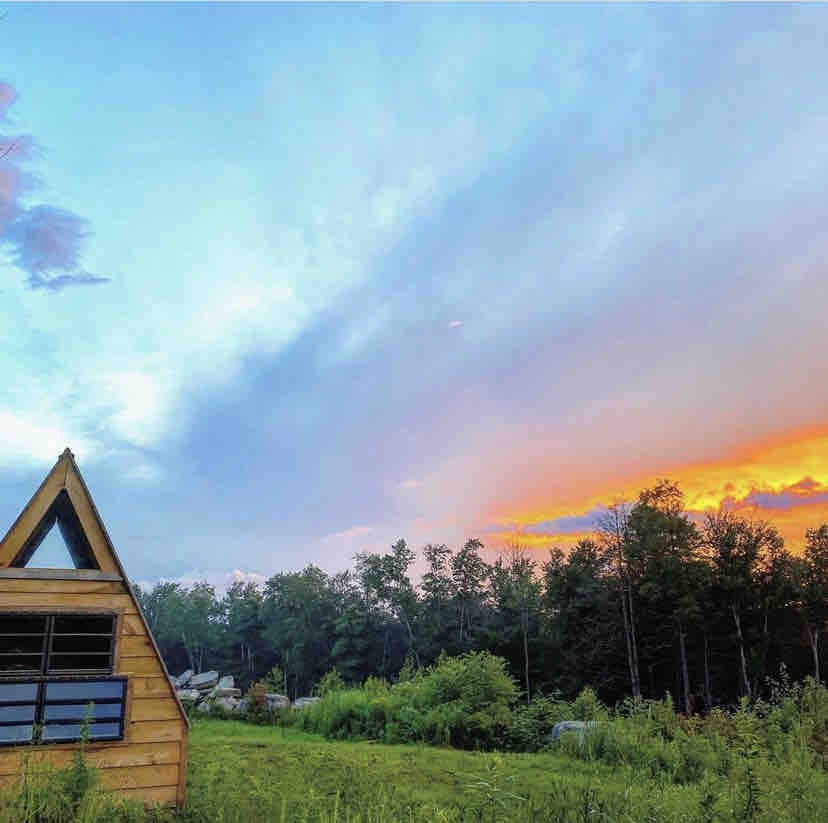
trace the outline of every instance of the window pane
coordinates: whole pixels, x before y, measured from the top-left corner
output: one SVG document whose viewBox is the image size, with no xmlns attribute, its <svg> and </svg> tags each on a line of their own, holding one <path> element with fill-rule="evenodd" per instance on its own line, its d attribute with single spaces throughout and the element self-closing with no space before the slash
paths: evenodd
<svg viewBox="0 0 828 823">
<path fill-rule="evenodd" d="M 124 681 L 110 681 L 64 682 L 51 682 L 46 685 L 46 694 L 45 699 L 49 701 L 62 700 L 87 700 L 118 699 L 123 697 Z"/>
<path fill-rule="evenodd" d="M 0 634 L 44 634 L 46 625 L 46 616 L 22 615 L 14 615 L 4 614 L 0 616 Z"/>
<path fill-rule="evenodd" d="M 49 666 L 49 671 L 72 671 L 95 670 L 102 670 L 110 668 L 110 659 L 108 654 L 80 655 L 60 654 L 56 655 L 54 654 L 50 657 Z"/>
<path fill-rule="evenodd" d="M 21 723 L 34 723 L 35 717 L 35 705 L 19 706 L 6 706 L 0 706 L 0 723 L 8 722 Z"/>
<path fill-rule="evenodd" d="M 108 720 L 120 720 L 122 703 L 113 704 L 50 704 L 45 707 L 44 721 L 67 720 L 85 721 L 88 717 L 89 721 Z"/>
<path fill-rule="evenodd" d="M 28 701 L 36 701 L 37 697 L 38 683 L 0 683 L 0 704 L 5 702 Z"/>
<path fill-rule="evenodd" d="M 122 733 L 120 723 L 94 723 L 90 729 L 90 739 L 117 739 L 122 737 Z"/>
<path fill-rule="evenodd" d="M 42 635 L 0 635 L 0 653 L 42 653 L 44 643 Z"/>
<path fill-rule="evenodd" d="M 16 654 L 7 656 L 0 656 L 0 672 L 6 673 L 19 672 L 40 672 L 42 657 L 40 654 L 36 655 L 25 655 Z"/>
<path fill-rule="evenodd" d="M 112 634 L 114 618 L 110 616 L 92 615 L 60 615 L 54 617 L 54 634 L 61 634 L 68 633 L 72 634 L 85 633 L 105 633 Z"/>
<path fill-rule="evenodd" d="M 59 740 L 74 741 L 80 740 L 82 724 L 48 724 L 43 727 L 42 740 L 55 742 Z M 120 723 L 96 723 L 89 726 L 89 739 L 118 739 L 122 736 Z"/>
<path fill-rule="evenodd" d="M 67 635 L 65 636 L 54 636 L 52 642 L 52 652 L 87 653 L 102 652 L 107 653 L 110 651 L 111 639 L 111 635 L 100 636 Z"/>
<path fill-rule="evenodd" d="M 0 743 L 6 743 L 29 742 L 32 740 L 33 732 L 33 725 L 24 725 L 22 726 L 0 726 Z"/>
</svg>

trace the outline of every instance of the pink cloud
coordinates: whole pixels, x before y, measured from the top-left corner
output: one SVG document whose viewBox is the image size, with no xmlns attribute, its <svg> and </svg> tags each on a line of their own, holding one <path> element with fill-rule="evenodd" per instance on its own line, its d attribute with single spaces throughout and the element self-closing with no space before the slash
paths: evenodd
<svg viewBox="0 0 828 823">
<path fill-rule="evenodd" d="M 8 247 L 14 262 L 27 276 L 28 285 L 32 288 L 59 291 L 68 286 L 99 284 L 109 279 L 84 270 L 82 263 L 84 244 L 90 232 L 85 219 L 68 211 L 44 203 L 28 208 L 21 201 L 25 182 L 31 183 L 31 178 L 25 178 L 18 165 L 31 157 L 35 144 L 33 139 L 26 135 L 0 135 L 0 242 Z M 7 83 L 0 82 L 0 120 L 5 120 L 6 112 L 16 99 L 16 91 Z"/>
<path fill-rule="evenodd" d="M 422 480 L 419 480 L 415 478 L 409 478 L 399 483 L 399 489 L 410 490 L 422 488 L 424 484 Z"/>
<path fill-rule="evenodd" d="M 8 83 L 0 81 L 0 120 L 5 119 L 6 112 L 15 101 L 17 97 L 15 89 Z"/>
</svg>

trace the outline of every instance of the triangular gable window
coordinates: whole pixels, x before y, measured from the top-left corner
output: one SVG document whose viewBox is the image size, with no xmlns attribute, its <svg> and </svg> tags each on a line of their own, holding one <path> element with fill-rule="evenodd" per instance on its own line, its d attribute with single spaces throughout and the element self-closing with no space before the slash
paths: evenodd
<svg viewBox="0 0 828 823">
<path fill-rule="evenodd" d="M 67 492 L 64 488 L 58 495 L 41 521 L 18 553 L 11 565 L 12 567 L 49 568 L 100 569 L 88 540 Z"/>
</svg>

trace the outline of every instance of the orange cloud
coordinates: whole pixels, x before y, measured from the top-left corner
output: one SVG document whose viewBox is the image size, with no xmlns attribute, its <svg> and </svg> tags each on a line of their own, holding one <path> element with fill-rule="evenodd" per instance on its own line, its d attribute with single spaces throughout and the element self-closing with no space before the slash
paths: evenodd
<svg viewBox="0 0 828 823">
<path fill-rule="evenodd" d="M 828 521 L 828 425 L 798 429 L 733 451 L 717 460 L 664 467 L 663 471 L 620 478 L 592 491 L 555 504 L 549 504 L 540 499 L 521 505 L 503 506 L 490 519 L 501 527 L 493 536 L 504 541 L 517 540 L 528 546 L 570 545 L 585 534 L 576 535 L 564 529 L 555 533 L 554 520 L 581 515 L 613 502 L 635 499 L 639 491 L 665 476 L 678 481 L 685 495 L 688 511 L 699 513 L 714 511 L 724 506 L 769 520 L 779 529 L 791 549 L 796 550 L 803 543 L 805 530 Z M 549 528 L 538 528 L 540 523 Z"/>
<path fill-rule="evenodd" d="M 530 550 L 539 549 L 547 549 L 557 547 L 568 549 L 574 546 L 580 540 L 594 537 L 594 532 L 566 533 L 534 533 L 506 530 L 508 531 L 494 532 L 486 535 L 484 542 L 487 546 L 501 548 L 516 545 Z"/>
</svg>

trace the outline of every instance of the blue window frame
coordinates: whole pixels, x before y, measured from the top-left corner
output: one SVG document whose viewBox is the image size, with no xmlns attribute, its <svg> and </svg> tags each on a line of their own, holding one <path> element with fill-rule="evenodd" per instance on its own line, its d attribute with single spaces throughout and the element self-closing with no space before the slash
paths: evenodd
<svg viewBox="0 0 828 823">
<path fill-rule="evenodd" d="M 23 743 L 51 743 L 80 741 L 85 723 L 89 741 L 119 740 L 123 738 L 127 678 L 123 677 L 101 678 L 69 678 L 20 681 L 0 681 L 0 745 L 17 745 Z"/>
<path fill-rule="evenodd" d="M 72 742 L 80 740 L 85 726 L 90 741 L 123 739 L 126 678 L 112 676 L 116 621 L 112 613 L 38 613 L 0 612 L 0 745 L 46 742 Z"/>
</svg>

